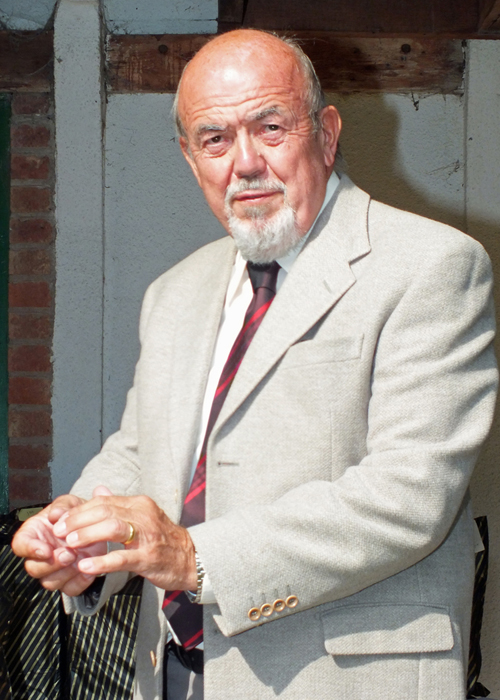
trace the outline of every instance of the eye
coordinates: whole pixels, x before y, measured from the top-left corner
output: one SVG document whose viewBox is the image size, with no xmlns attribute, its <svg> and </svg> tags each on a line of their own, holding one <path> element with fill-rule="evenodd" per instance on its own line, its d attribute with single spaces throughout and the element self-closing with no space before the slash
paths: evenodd
<svg viewBox="0 0 500 700">
<path fill-rule="evenodd" d="M 220 135 L 216 135 L 209 139 L 209 143 L 213 144 L 217 144 L 221 142 L 222 140 L 222 136 Z"/>
<path fill-rule="evenodd" d="M 280 129 L 279 125 L 275 124 L 270 124 L 266 125 L 266 127 L 269 131 L 273 131 L 274 132 L 279 130 Z"/>
</svg>

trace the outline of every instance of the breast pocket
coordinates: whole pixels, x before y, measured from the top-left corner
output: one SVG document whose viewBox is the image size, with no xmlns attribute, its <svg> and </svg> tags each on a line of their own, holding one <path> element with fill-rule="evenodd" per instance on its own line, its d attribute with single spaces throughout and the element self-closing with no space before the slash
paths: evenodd
<svg viewBox="0 0 500 700">
<path fill-rule="evenodd" d="M 342 362 L 359 359 L 361 355 L 363 344 L 363 335 L 356 336 L 345 336 L 333 338 L 330 340 L 305 340 L 290 347 L 283 359 L 281 364 L 280 369 L 285 369 L 305 365 L 338 362 Z"/>
</svg>

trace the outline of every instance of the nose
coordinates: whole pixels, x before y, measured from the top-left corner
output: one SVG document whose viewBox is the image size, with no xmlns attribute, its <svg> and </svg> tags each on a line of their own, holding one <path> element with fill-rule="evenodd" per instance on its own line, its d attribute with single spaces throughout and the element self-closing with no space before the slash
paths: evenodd
<svg viewBox="0 0 500 700">
<path fill-rule="evenodd" d="M 251 135 L 247 131 L 239 133 L 235 141 L 234 168 L 234 172 L 237 177 L 248 179 L 260 176 L 264 174 L 266 167 L 266 161 L 260 153 Z"/>
</svg>

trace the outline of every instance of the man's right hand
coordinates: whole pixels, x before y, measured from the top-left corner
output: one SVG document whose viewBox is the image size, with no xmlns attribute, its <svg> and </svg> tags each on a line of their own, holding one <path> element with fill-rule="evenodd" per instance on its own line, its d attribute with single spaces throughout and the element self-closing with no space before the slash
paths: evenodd
<svg viewBox="0 0 500 700">
<path fill-rule="evenodd" d="M 73 549 L 67 546 L 66 541 L 55 536 L 53 530 L 54 524 L 65 517 L 71 508 L 83 504 L 85 500 L 73 495 L 65 495 L 56 499 L 52 504 L 36 515 L 28 519 L 17 532 L 13 539 L 12 548 L 16 555 L 25 558 L 25 568 L 29 575 L 40 580 L 41 585 L 48 590 L 59 590 L 71 596 L 79 595 L 91 584 L 95 576 L 83 574 L 77 567 L 78 561 L 84 558 L 104 555 L 108 549 L 106 543 L 99 542 L 84 549 Z"/>
</svg>

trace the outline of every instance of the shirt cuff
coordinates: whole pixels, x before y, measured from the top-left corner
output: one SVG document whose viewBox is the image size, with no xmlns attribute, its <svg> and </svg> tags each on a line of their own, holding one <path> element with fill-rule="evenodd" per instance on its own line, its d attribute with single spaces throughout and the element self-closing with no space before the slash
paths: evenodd
<svg viewBox="0 0 500 700">
<path fill-rule="evenodd" d="M 216 604 L 217 602 L 211 583 L 207 572 L 205 574 L 203 581 L 201 595 L 200 600 L 200 604 L 204 605 L 207 604 Z"/>
</svg>

